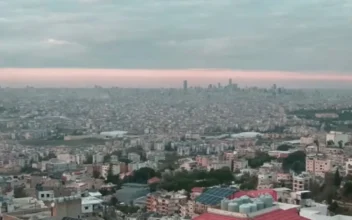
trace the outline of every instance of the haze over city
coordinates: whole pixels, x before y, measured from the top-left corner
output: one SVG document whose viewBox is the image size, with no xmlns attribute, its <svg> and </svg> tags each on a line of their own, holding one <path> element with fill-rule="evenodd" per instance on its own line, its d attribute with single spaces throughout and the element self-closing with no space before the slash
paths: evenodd
<svg viewBox="0 0 352 220">
<path fill-rule="evenodd" d="M 206 86 L 210 84 L 227 83 L 228 79 L 234 79 L 236 83 L 240 83 L 246 86 L 270 86 L 274 83 L 278 83 L 287 87 L 294 88 L 308 88 L 313 86 L 315 88 L 335 88 L 338 84 L 338 88 L 344 87 L 348 87 L 352 81 L 352 76 L 339 74 L 308 74 L 291 72 L 275 71 L 244 71 L 201 69 L 175 70 L 133 70 L 129 69 L 125 70 L 105 69 L 49 69 L 45 68 L 33 69 L 0 69 L 0 81 L 2 85 L 14 87 L 32 86 L 41 87 L 91 87 L 97 85 L 101 86 L 140 87 L 180 87 L 183 80 L 188 80 L 190 86 Z"/>
<path fill-rule="evenodd" d="M 143 1 L 75 0 L 49 1 L 31 0 L 0 0 L 0 69 L 0 84 L 6 86 L 90 86 L 94 84 L 136 87 L 180 86 L 183 79 L 189 79 L 191 85 L 206 85 L 210 83 L 225 82 L 229 77 L 245 85 L 269 85 L 276 82 L 291 87 L 347 87 L 351 80 L 352 66 L 351 58 L 352 46 L 348 40 L 352 38 L 351 19 L 350 14 L 352 7 L 351 1 L 306 0 L 284 1 L 219 0 L 215 1 L 197 0 L 163 1 L 159 0 Z M 207 71 L 201 72 L 193 69 L 202 69 Z"/>
<path fill-rule="evenodd" d="M 352 0 L 0 0 L 0 220 L 342 220 L 352 220 L 352 27 Z"/>
</svg>

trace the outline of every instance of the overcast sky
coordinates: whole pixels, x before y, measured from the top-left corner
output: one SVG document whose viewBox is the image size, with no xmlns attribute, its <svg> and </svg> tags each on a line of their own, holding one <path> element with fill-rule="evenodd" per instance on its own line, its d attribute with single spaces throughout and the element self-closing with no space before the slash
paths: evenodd
<svg viewBox="0 0 352 220">
<path fill-rule="evenodd" d="M 242 70 L 279 70 L 311 72 L 338 72 L 344 74 L 352 71 L 352 0 L 347 0 L 0 0 L 0 67 L 110 68 L 157 69 L 212 68 Z"/>
</svg>

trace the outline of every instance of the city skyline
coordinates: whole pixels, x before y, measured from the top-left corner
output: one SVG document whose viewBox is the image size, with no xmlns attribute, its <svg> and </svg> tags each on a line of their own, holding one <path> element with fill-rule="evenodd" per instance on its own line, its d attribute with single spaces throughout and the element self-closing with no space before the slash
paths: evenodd
<svg viewBox="0 0 352 220">
<path fill-rule="evenodd" d="M 183 80 L 187 80 L 188 87 L 199 86 L 205 86 L 220 83 L 223 85 L 228 84 L 229 80 L 242 86 L 253 86 L 268 87 L 275 83 L 290 88 L 305 88 L 309 87 L 318 88 L 349 88 L 352 81 L 352 75 L 331 73 L 303 73 L 270 71 L 237 71 L 222 69 L 198 69 L 176 70 L 158 70 L 104 69 L 55 69 L 37 68 L 33 69 L 29 68 L 0 68 L 0 86 L 17 87 L 33 86 L 38 87 L 93 87 L 94 85 L 107 86 L 150 88 L 161 87 L 182 87 Z"/>
</svg>

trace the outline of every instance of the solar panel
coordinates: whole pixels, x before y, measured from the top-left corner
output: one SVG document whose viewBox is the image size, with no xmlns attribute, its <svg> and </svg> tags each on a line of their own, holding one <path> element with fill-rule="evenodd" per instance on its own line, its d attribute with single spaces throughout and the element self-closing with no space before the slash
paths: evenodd
<svg viewBox="0 0 352 220">
<path fill-rule="evenodd" d="M 210 189 L 209 189 L 198 197 L 196 200 L 197 202 L 208 205 L 214 205 L 219 204 L 222 199 L 231 195 L 236 191 L 235 189 L 225 188 L 212 188 Z"/>
</svg>

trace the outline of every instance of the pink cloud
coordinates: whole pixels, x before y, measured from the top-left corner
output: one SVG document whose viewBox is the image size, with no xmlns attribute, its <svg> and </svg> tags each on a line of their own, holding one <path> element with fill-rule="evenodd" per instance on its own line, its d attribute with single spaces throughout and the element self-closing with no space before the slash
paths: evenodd
<svg viewBox="0 0 352 220">
<path fill-rule="evenodd" d="M 79 86 L 103 85 L 132 86 L 134 85 L 141 86 L 159 85 L 168 86 L 180 85 L 180 82 L 185 79 L 189 80 L 190 84 L 205 84 L 211 82 L 215 83 L 221 81 L 231 78 L 235 80 L 268 82 L 291 81 L 289 80 L 300 81 L 321 81 L 352 82 L 352 76 L 339 74 L 327 73 L 315 74 L 290 72 L 266 71 L 236 71 L 220 69 L 205 69 L 169 70 L 152 70 L 108 69 L 78 69 L 32 68 L 4 68 L 0 70 L 0 85 L 22 85 Z"/>
</svg>

